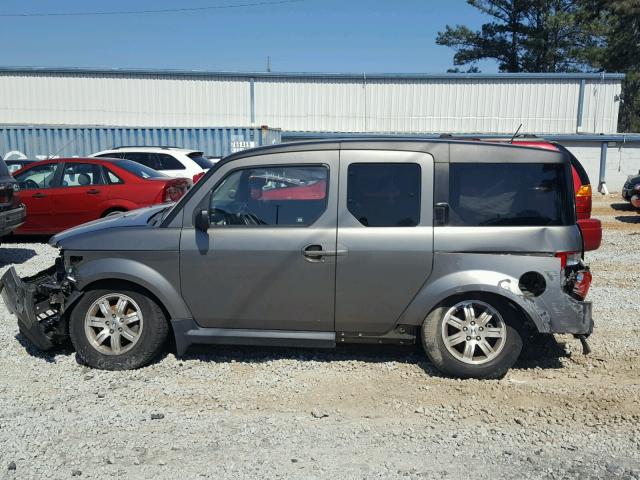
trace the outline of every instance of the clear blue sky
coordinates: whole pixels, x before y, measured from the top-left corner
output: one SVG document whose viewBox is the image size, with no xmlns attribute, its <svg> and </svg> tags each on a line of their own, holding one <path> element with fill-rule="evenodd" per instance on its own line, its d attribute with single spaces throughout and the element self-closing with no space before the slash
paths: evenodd
<svg viewBox="0 0 640 480">
<path fill-rule="evenodd" d="M 256 71 L 265 69 L 267 56 L 271 57 L 272 71 L 333 72 L 444 72 L 452 66 L 453 50 L 435 44 L 436 34 L 447 24 L 464 24 L 477 28 L 485 19 L 463 0 L 397 0 L 306 0 L 299 3 L 175 14 L 154 14 L 118 16 L 20 18 L 0 17 L 0 66 L 43 66 L 153 68 Z M 255 0 L 114 0 L 107 2 L 72 0 L 1 0 L 0 14 L 21 13 L 72 12 L 182 8 L 247 3 Z M 494 62 L 484 62 L 479 65 L 483 72 L 495 72 L 497 68 Z"/>
</svg>

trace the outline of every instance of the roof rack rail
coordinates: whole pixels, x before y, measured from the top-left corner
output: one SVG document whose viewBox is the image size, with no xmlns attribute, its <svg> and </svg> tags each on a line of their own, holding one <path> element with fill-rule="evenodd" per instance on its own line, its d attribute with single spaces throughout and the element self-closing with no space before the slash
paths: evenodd
<svg viewBox="0 0 640 480">
<path fill-rule="evenodd" d="M 111 149 L 114 150 L 125 148 L 153 148 L 170 149 L 174 148 L 178 149 L 185 148 L 183 147 L 174 146 L 154 145 L 123 145 L 119 146 L 115 146 Z"/>
</svg>

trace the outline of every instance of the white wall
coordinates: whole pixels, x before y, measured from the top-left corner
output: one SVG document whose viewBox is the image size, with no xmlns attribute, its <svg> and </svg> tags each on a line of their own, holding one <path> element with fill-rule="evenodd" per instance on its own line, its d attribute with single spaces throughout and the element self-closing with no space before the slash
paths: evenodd
<svg viewBox="0 0 640 480">
<path fill-rule="evenodd" d="M 640 143 L 626 144 L 619 142 L 615 143 L 611 142 L 607 149 L 607 160 L 605 174 L 606 183 L 607 187 L 610 192 L 620 192 L 623 185 L 629 175 L 637 175 L 640 168 Z M 586 170 L 589 176 L 595 193 L 598 185 L 601 144 L 600 142 L 560 142 L 566 147 L 578 158 Z"/>
<path fill-rule="evenodd" d="M 254 96 L 251 96 L 251 77 L 247 75 L 225 76 L 210 74 L 137 73 L 28 71 L 0 71 L 0 124 L 75 125 L 96 125 L 138 127 L 220 127 L 262 125 L 293 131 L 402 133 L 464 133 L 511 134 L 522 123 L 522 132 L 543 134 L 616 133 L 621 79 L 596 77 L 584 79 L 584 103 L 582 126 L 577 126 L 581 79 L 577 77 L 553 76 L 522 77 L 470 76 L 425 76 L 381 77 L 290 75 L 254 78 Z"/>
</svg>

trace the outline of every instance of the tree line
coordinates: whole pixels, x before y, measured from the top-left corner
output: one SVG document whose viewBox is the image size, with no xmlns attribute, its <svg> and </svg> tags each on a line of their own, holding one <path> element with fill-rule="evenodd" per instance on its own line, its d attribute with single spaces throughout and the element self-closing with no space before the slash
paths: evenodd
<svg viewBox="0 0 640 480">
<path fill-rule="evenodd" d="M 487 16 L 487 21 L 476 31 L 462 25 L 446 26 L 444 31 L 438 33 L 436 43 L 455 49 L 452 72 L 478 72 L 477 61 L 489 59 L 497 61 L 500 72 L 617 72 L 626 74 L 622 92 L 619 122 L 619 132 L 640 132 L 640 0 L 466 0 L 470 4 Z"/>
</svg>

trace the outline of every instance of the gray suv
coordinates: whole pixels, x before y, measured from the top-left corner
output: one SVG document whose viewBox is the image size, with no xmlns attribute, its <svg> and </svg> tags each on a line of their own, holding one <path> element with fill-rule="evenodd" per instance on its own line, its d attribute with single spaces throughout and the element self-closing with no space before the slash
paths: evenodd
<svg viewBox="0 0 640 480">
<path fill-rule="evenodd" d="M 592 277 L 581 259 L 582 241 L 576 218 L 570 163 L 563 153 L 508 145 L 458 141 L 401 139 L 355 140 L 286 144 L 243 151 L 220 161 L 176 204 L 151 207 L 81 225 L 52 237 L 51 244 L 62 249 L 56 265 L 33 277 L 20 279 L 12 267 L 2 278 L 4 303 L 17 317 L 22 334 L 43 350 L 70 339 L 81 359 L 92 367 L 117 370 L 141 367 L 155 359 L 171 337 L 180 356 L 193 344 L 223 344 L 310 347 L 333 347 L 338 343 L 410 344 L 420 340 L 431 362 L 445 374 L 460 377 L 491 378 L 501 377 L 517 361 L 524 340 L 533 333 L 571 333 L 583 339 L 592 332 L 591 304 L 583 300 Z"/>
</svg>

